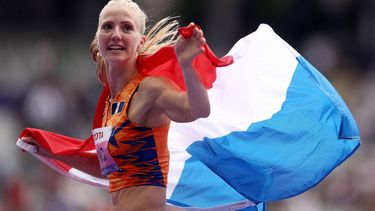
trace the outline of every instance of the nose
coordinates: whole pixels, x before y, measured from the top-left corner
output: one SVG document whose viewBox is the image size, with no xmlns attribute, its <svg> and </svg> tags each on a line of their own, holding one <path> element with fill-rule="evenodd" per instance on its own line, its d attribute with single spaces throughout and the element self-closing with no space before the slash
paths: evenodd
<svg viewBox="0 0 375 211">
<path fill-rule="evenodd" d="M 121 38 L 121 32 L 119 27 L 115 27 L 113 30 L 112 37 L 110 37 L 114 40 L 120 40 Z"/>
</svg>

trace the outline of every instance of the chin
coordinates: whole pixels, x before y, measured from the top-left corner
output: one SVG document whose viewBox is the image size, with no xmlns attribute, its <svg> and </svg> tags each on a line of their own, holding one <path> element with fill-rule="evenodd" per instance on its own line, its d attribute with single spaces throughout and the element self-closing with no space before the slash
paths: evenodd
<svg viewBox="0 0 375 211">
<path fill-rule="evenodd" d="M 114 63 L 123 63 L 129 60 L 130 59 L 126 56 L 122 56 L 118 55 L 120 56 L 108 56 L 106 59 L 107 62 Z"/>
</svg>

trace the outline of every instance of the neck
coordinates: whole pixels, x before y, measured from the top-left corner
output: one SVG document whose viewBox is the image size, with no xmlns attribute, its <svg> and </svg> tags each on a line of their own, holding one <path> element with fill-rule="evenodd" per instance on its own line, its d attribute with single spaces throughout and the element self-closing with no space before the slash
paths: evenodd
<svg viewBox="0 0 375 211">
<path fill-rule="evenodd" d="M 115 66 L 117 65 L 108 65 L 107 74 L 111 97 L 112 97 L 116 96 L 127 83 L 131 80 L 137 75 L 138 71 L 135 65 L 126 65 L 128 66 L 121 65 Z"/>
</svg>

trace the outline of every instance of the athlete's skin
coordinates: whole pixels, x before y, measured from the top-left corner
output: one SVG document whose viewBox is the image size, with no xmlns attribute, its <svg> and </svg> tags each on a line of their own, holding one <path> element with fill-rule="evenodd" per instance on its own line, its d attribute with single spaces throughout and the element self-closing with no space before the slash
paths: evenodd
<svg viewBox="0 0 375 211">
<path fill-rule="evenodd" d="M 178 36 L 175 46 L 176 53 L 184 78 L 187 91 L 183 92 L 172 82 L 167 79 L 159 77 L 147 77 L 142 80 L 130 103 L 128 110 L 128 117 L 130 121 L 139 126 L 154 128 L 169 124 L 171 120 L 178 122 L 189 122 L 210 115 L 210 105 L 206 90 L 197 77 L 191 63 L 195 57 L 204 51 L 203 46 L 206 42 L 202 31 L 195 28 L 191 37 L 187 39 Z M 105 6 L 100 14 L 97 35 L 99 51 L 105 61 L 106 67 L 106 76 L 110 90 L 110 96 L 116 96 L 122 88 L 138 74 L 136 59 L 145 41 L 145 37 L 141 32 L 141 23 L 137 12 L 129 7 L 127 1 L 113 2 Z M 134 186 L 111 192 L 112 206 L 112 211 L 162 211 L 166 210 L 166 188 L 158 186 Z M 37 154 L 66 162 L 73 167 L 90 173 L 98 177 L 102 177 L 97 157 L 61 156 L 52 155 L 40 147 Z M 22 140 L 31 144 L 37 145 L 36 141 L 24 136 Z"/>
</svg>

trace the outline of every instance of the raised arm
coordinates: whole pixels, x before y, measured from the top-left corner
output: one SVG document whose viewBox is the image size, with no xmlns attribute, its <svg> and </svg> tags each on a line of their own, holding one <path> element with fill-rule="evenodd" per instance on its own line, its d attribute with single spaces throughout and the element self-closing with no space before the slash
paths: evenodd
<svg viewBox="0 0 375 211">
<path fill-rule="evenodd" d="M 175 88 L 167 88 L 163 90 L 157 100 L 157 104 L 161 106 L 166 114 L 171 120 L 179 122 L 190 122 L 202 117 L 207 117 L 210 112 L 210 104 L 206 90 L 200 81 L 195 72 L 192 65 L 192 62 L 195 57 L 204 51 L 203 45 L 207 42 L 206 41 L 201 30 L 195 27 L 193 31 L 193 34 L 190 38 L 186 39 L 181 36 L 179 36 L 175 45 L 175 50 L 184 78 L 187 90 L 185 93 Z"/>
<path fill-rule="evenodd" d="M 192 66 L 193 59 L 204 51 L 204 45 L 206 41 L 201 30 L 195 27 L 191 37 L 186 39 L 182 36 L 178 37 L 175 46 L 175 51 L 184 79 L 186 91 L 180 90 L 177 85 L 167 78 L 150 76 L 142 80 L 138 90 L 133 97 L 128 114 L 130 120 L 140 125 L 150 127 L 158 127 L 167 123 L 171 120 L 177 122 L 190 122 L 202 117 L 207 117 L 210 113 L 210 104 L 206 89 L 201 82 Z"/>
<path fill-rule="evenodd" d="M 210 103 L 208 98 L 206 89 L 199 80 L 192 66 L 192 62 L 195 57 L 204 51 L 203 45 L 207 42 L 206 41 L 201 30 L 195 27 L 193 31 L 193 35 L 188 39 L 186 39 L 181 36 L 178 39 L 175 46 L 176 52 L 177 57 L 183 73 L 185 82 L 187 89 L 187 93 L 190 105 L 191 112 L 193 116 L 193 118 L 206 117 L 210 114 Z"/>
</svg>

